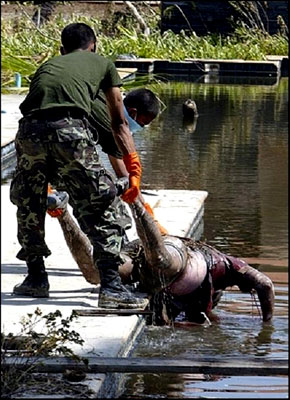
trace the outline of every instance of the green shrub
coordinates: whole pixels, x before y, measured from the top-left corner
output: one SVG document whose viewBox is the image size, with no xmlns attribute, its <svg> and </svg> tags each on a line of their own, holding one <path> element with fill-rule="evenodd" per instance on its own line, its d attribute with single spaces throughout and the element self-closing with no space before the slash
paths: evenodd
<svg viewBox="0 0 290 400">
<path fill-rule="evenodd" d="M 264 60 L 267 55 L 288 55 L 288 38 L 286 34 L 278 33 L 272 36 L 263 30 L 255 29 L 250 29 L 242 22 L 232 35 L 224 36 L 215 34 L 199 37 L 195 34 L 187 35 L 183 32 L 176 34 L 169 30 L 161 34 L 158 25 L 158 17 L 152 18 L 150 28 L 150 35 L 146 36 L 133 24 L 119 25 L 114 26 L 112 33 L 103 33 L 102 22 L 96 19 L 71 14 L 70 18 L 65 18 L 61 15 L 57 15 L 40 28 L 36 27 L 33 22 L 24 15 L 13 20 L 1 19 L 2 51 L 2 87 L 9 87 L 13 82 L 15 73 L 19 72 L 22 76 L 24 86 L 28 86 L 32 76 L 38 66 L 48 59 L 59 54 L 60 40 L 60 33 L 67 24 L 73 22 L 83 22 L 88 24 L 96 31 L 98 39 L 98 53 L 114 60 L 121 54 L 133 54 L 138 57 L 165 59 L 181 61 L 187 58 L 232 59 L 257 60 Z"/>
<path fill-rule="evenodd" d="M 8 398 L 24 390 L 26 385 L 34 383 L 34 377 L 32 374 L 40 358 L 60 355 L 70 357 L 77 361 L 81 361 L 87 364 L 88 360 L 78 356 L 65 344 L 69 343 L 73 343 L 82 345 L 84 341 L 76 330 L 71 330 L 70 325 L 77 316 L 73 311 L 69 317 L 64 318 L 59 310 L 43 315 L 42 311 L 37 307 L 33 313 L 30 313 L 21 319 L 21 330 L 17 335 L 10 333 L 7 335 L 1 334 L 1 393 L 4 398 Z M 16 365 L 12 363 L 9 368 L 5 367 L 5 361 L 10 357 L 14 357 L 16 363 L 23 357 L 28 357 L 19 371 Z"/>
</svg>

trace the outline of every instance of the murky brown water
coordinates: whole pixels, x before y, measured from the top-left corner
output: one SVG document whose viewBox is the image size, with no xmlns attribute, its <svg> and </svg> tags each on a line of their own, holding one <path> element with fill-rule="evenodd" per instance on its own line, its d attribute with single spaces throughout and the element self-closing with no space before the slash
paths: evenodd
<svg viewBox="0 0 290 400">
<path fill-rule="evenodd" d="M 250 295 L 237 292 L 226 292 L 216 310 L 219 321 L 207 328 L 201 327 L 180 328 L 148 327 L 132 356 L 145 357 L 172 357 L 189 358 L 206 355 L 221 357 L 237 356 L 246 360 L 249 356 L 288 359 L 288 78 L 274 85 L 269 82 L 230 84 L 232 83 L 212 84 L 181 82 L 172 82 L 150 86 L 167 106 L 157 121 L 147 128 L 147 134 L 135 134 L 135 141 L 141 156 L 143 168 L 143 187 L 153 189 L 197 189 L 209 191 L 205 206 L 204 231 L 201 238 L 222 251 L 242 258 L 271 277 L 276 289 L 275 313 L 272 323 L 266 325 L 261 322 L 257 308 Z M 288 378 L 280 376 L 270 377 L 228 377 L 169 374 L 128 374 L 121 398 L 288 398 Z M 190 97 L 196 101 L 199 113 L 196 126 L 184 123 L 182 115 L 182 103 Z"/>
</svg>

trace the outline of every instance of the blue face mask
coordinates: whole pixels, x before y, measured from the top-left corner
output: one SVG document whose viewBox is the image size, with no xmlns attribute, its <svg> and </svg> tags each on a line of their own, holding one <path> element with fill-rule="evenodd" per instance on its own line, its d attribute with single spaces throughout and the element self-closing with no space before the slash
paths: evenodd
<svg viewBox="0 0 290 400">
<path fill-rule="evenodd" d="M 124 105 L 124 110 L 125 118 L 128 120 L 129 128 L 132 134 L 133 134 L 142 130 L 143 129 L 142 126 L 137 123 L 134 119 L 130 117 L 127 111 L 125 106 Z"/>
</svg>

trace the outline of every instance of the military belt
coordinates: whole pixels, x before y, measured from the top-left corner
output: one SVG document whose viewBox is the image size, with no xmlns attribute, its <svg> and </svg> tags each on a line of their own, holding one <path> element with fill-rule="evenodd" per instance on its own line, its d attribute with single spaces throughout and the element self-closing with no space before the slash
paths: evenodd
<svg viewBox="0 0 290 400">
<path fill-rule="evenodd" d="M 68 118 L 77 119 L 82 119 L 87 118 L 87 113 L 83 110 L 78 108 L 70 107 L 61 107 L 57 108 L 53 108 L 40 110 L 32 113 L 26 116 L 25 117 L 30 120 L 45 121 L 58 121 L 62 119 Z"/>
</svg>

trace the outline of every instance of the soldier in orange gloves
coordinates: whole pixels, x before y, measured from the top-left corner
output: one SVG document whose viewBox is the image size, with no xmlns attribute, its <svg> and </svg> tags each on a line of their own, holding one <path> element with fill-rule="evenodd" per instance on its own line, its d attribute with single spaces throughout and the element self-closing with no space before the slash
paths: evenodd
<svg viewBox="0 0 290 400">
<path fill-rule="evenodd" d="M 92 132 L 93 132 L 104 152 L 108 155 L 110 162 L 117 177 L 121 178 L 128 175 L 130 182 L 130 189 L 120 197 L 128 203 L 132 203 L 138 190 L 139 198 L 150 214 L 154 217 L 152 209 L 144 200 L 140 192 L 140 185 L 142 170 L 139 157 L 136 152 L 123 156 L 118 148 L 111 132 L 110 123 L 104 99 L 100 94 L 94 103 L 90 120 Z M 129 125 L 130 132 L 133 134 L 142 130 L 144 126 L 149 125 L 158 114 L 160 108 L 159 101 L 155 94 L 149 89 L 140 88 L 131 91 L 126 94 L 123 100 L 124 104 L 124 113 Z M 127 227 L 131 226 L 131 219 L 125 207 L 122 208 L 122 203 L 120 203 L 119 208 L 122 213 L 122 219 L 127 222 Z M 161 233 L 167 231 L 156 221 L 159 226 Z M 131 168 L 131 177 L 128 172 Z"/>
<path fill-rule="evenodd" d="M 131 180 L 131 186 L 122 197 L 125 201 L 131 202 L 135 199 L 136 193 L 148 212 L 152 215 L 162 234 L 168 233 L 156 220 L 152 208 L 144 200 L 140 190 L 140 182 L 142 170 L 138 154 L 134 153 L 123 156 L 116 144 L 112 133 L 107 109 L 103 97 L 99 96 L 95 102 L 93 112 L 90 119 L 92 131 L 102 149 L 108 156 L 111 164 L 115 173 L 118 178 L 127 177 Z M 143 125 L 147 125 L 158 115 L 159 103 L 155 95 L 149 89 L 137 89 L 129 92 L 124 99 L 124 112 L 129 124 L 129 128 L 132 134 L 142 129 Z M 123 202 L 116 199 L 114 210 L 114 220 L 124 228 L 122 247 L 128 242 L 125 231 L 131 227 L 131 218 Z M 59 217 L 62 211 L 61 196 L 65 196 L 65 192 L 61 192 L 53 191 L 52 195 L 48 197 L 48 213 L 52 216 Z M 73 249 L 70 249 L 85 278 L 91 283 L 97 283 L 99 279 L 94 271 L 92 266 L 87 269 L 83 268 L 84 263 L 78 255 L 74 254 Z M 119 237 L 115 237 L 115 241 L 122 239 Z M 62 229 L 64 230 L 64 224 L 61 224 Z M 86 264 L 91 265 L 88 259 Z M 131 170 L 131 177 L 128 171 Z M 103 305 L 102 301 L 98 303 Z"/>
<path fill-rule="evenodd" d="M 113 169 L 118 178 L 127 177 L 131 180 L 131 186 L 126 192 L 124 200 L 132 202 L 137 192 L 139 198 L 148 212 L 152 215 L 162 234 L 168 233 L 156 220 L 152 208 L 145 201 L 140 191 L 140 181 L 142 170 L 137 152 L 123 156 L 116 144 L 111 130 L 109 117 L 105 102 L 103 97 L 99 96 L 95 102 L 93 112 L 90 119 L 92 131 L 103 151 L 107 154 Z M 129 128 L 132 134 L 142 129 L 144 124 L 147 125 L 158 115 L 159 103 L 155 95 L 149 89 L 137 89 L 129 92 L 124 99 L 124 112 L 129 124 Z M 122 248 L 128 241 L 125 231 L 132 226 L 131 217 L 123 202 L 118 197 L 115 201 L 114 214 L 114 221 L 124 228 L 124 233 L 122 243 Z M 53 217 L 60 217 L 62 212 L 62 202 L 65 206 L 67 199 L 62 191 L 49 190 L 48 194 L 48 213 Z M 80 256 L 70 249 L 75 260 L 79 266 L 85 278 L 91 283 L 98 283 L 99 279 L 98 275 L 93 270 L 93 265 L 86 270 L 82 264 L 92 265 L 89 260 L 85 264 Z M 66 234 L 63 224 L 61 224 L 65 236 Z M 131 169 L 131 178 L 127 169 Z M 58 189 L 63 187 L 61 185 L 57 185 Z M 122 239 L 118 236 L 115 241 Z M 123 193 L 122 189 L 119 193 Z"/>
</svg>

